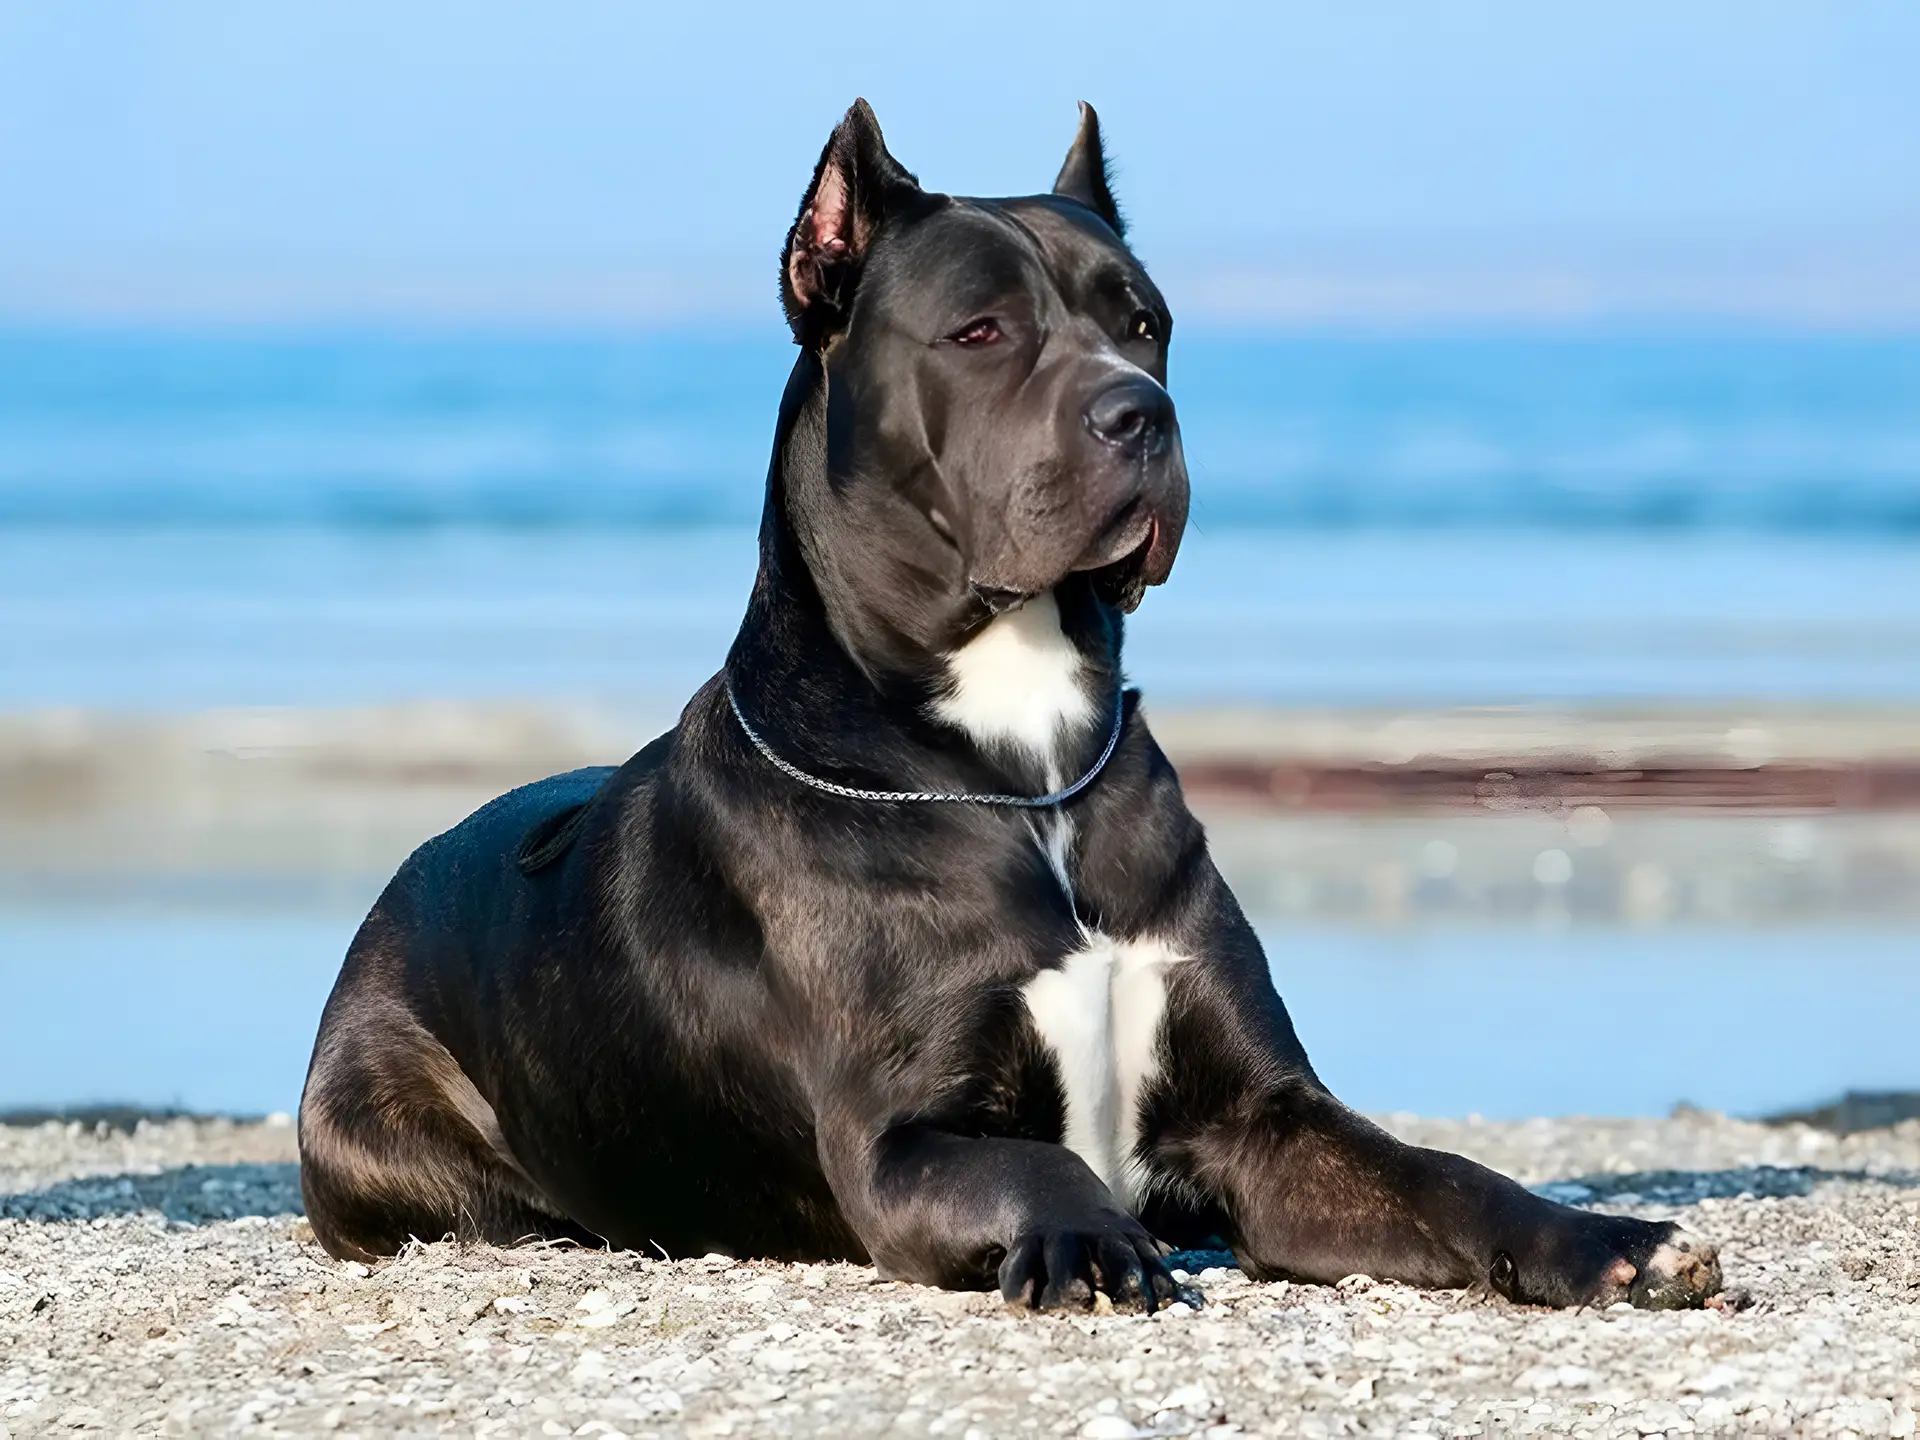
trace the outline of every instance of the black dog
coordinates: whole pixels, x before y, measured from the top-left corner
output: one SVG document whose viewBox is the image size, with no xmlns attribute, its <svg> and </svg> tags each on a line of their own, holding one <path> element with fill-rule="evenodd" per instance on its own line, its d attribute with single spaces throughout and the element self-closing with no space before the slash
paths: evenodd
<svg viewBox="0 0 1920 1440">
<path fill-rule="evenodd" d="M 724 670 L 690 701 L 678 726 L 616 770 L 579 771 L 507 794 L 410 858 L 363 924 L 324 1014 L 301 1110 L 302 1177 L 311 1224 L 330 1252 L 362 1259 L 443 1234 L 507 1243 L 534 1234 L 672 1252 L 872 1260 L 885 1274 L 1053 1307 L 1107 1295 L 1150 1307 L 1176 1295 L 1162 1245 L 1222 1237 L 1252 1275 L 1334 1281 L 1352 1272 L 1549 1304 L 1695 1305 L 1719 1287 L 1715 1252 L 1671 1226 L 1562 1208 L 1465 1159 L 1404 1145 L 1337 1103 L 1313 1074 L 1244 917 L 1120 673 L 1122 615 L 1169 573 L 1186 519 L 1188 482 L 1165 376 L 1171 319 L 1161 295 L 1125 245 L 1091 108 L 1051 195 L 982 201 L 928 193 L 891 157 L 863 101 L 829 139 L 786 245 L 781 292 L 800 352 L 781 405 L 752 596 Z"/>
</svg>

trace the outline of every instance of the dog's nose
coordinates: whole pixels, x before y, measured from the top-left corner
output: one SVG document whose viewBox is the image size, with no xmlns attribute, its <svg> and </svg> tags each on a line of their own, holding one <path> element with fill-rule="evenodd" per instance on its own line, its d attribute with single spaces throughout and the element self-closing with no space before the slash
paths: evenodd
<svg viewBox="0 0 1920 1440">
<path fill-rule="evenodd" d="M 1097 394 L 1082 413 L 1087 429 L 1094 438 L 1130 456 L 1149 454 L 1164 446 L 1173 422 L 1173 404 L 1167 392 L 1149 377 L 1143 375 L 1123 380 Z"/>
</svg>

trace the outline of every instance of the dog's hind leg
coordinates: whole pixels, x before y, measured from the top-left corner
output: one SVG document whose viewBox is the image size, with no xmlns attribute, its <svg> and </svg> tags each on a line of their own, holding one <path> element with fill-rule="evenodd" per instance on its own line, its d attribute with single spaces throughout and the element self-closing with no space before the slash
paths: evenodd
<svg viewBox="0 0 1920 1440">
<path fill-rule="evenodd" d="M 329 1004 L 302 1101 L 299 1126 L 302 1186 L 308 1217 L 321 1244 L 334 1256 L 364 1260 L 399 1251 L 409 1240 L 455 1239 L 507 1244 L 531 1238 L 566 1238 L 598 1246 L 599 1238 L 560 1215 L 514 1158 L 489 1105 L 446 1048 L 394 999 L 348 994 Z"/>
</svg>

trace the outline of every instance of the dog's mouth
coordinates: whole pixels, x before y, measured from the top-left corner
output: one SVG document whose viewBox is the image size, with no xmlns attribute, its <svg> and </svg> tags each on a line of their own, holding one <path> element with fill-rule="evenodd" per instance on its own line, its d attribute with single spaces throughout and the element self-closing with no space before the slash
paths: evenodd
<svg viewBox="0 0 1920 1440">
<path fill-rule="evenodd" d="M 1101 536 L 1074 569 L 1089 574 L 1097 596 L 1105 603 L 1129 614 L 1138 607 L 1148 586 L 1163 582 L 1171 568 L 1172 556 L 1166 529 L 1154 507 L 1142 497 L 1130 501 L 1104 529 Z"/>
<path fill-rule="evenodd" d="M 1171 568 L 1179 527 L 1165 524 L 1153 506 L 1142 497 L 1129 501 L 1101 530 L 1069 572 L 1088 576 L 1099 600 L 1128 614 L 1138 608 L 1146 589 L 1165 580 Z M 971 583 L 974 595 L 991 614 L 997 615 L 1020 606 L 1036 592 L 998 586 L 976 580 Z"/>
<path fill-rule="evenodd" d="M 1158 522 L 1149 516 L 1145 521 L 1138 540 L 1132 548 L 1115 560 L 1090 570 L 1091 579 L 1096 595 L 1105 603 L 1128 614 L 1138 608 L 1148 586 L 1148 564 L 1159 529 Z"/>
</svg>

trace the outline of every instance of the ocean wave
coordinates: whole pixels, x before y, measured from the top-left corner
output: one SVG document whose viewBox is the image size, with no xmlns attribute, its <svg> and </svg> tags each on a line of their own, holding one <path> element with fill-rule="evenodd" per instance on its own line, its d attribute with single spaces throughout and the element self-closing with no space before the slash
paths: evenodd
<svg viewBox="0 0 1920 1440">
<path fill-rule="evenodd" d="M 375 531 L 426 527 L 674 529 L 750 524 L 758 517 L 775 400 L 793 351 L 774 337 L 641 336 L 623 339 L 0 335 L 0 525 L 123 529 L 273 526 Z M 1174 380 L 1194 482 L 1194 523 L 1220 529 L 1377 530 L 1514 529 L 1920 536 L 1920 342 L 1822 337 L 1691 340 L 1272 341 L 1199 337 L 1177 347 Z"/>
<path fill-rule="evenodd" d="M 153 485 L 89 492 L 13 488 L 0 491 L 0 527 L 130 530 L 135 529 L 322 528 L 348 532 L 448 528 L 524 531 L 566 529 L 671 531 L 752 525 L 760 514 L 760 496 L 741 487 L 718 495 L 711 486 L 653 482 L 641 489 L 591 492 L 532 482 L 511 487 L 450 492 L 331 487 L 281 494 L 175 491 Z M 1301 488 L 1290 493 L 1196 495 L 1192 523 L 1212 528 L 1310 532 L 1492 530 L 1659 532 L 1740 532 L 1873 537 L 1920 537 L 1920 494 L 1851 493 L 1815 480 L 1745 496 L 1659 487 L 1605 494 L 1561 493 L 1535 486 L 1509 495 L 1397 495 L 1356 486 Z"/>
</svg>

